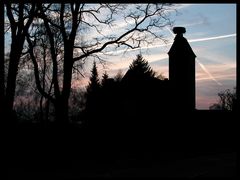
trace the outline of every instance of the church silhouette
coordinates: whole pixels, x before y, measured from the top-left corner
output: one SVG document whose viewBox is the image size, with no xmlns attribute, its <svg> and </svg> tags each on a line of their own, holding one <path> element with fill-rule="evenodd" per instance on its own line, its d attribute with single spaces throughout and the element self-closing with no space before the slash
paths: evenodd
<svg viewBox="0 0 240 180">
<path fill-rule="evenodd" d="M 174 30 L 173 31 L 176 35 L 174 42 L 168 53 L 169 55 L 169 79 L 174 90 L 173 96 L 174 96 L 175 101 L 173 104 L 176 108 L 180 108 L 182 110 L 194 110 L 195 108 L 195 60 L 196 56 L 193 51 L 186 38 L 183 37 L 183 33 L 187 32 L 186 31 L 184 27 L 176 27 L 172 29 Z"/>
</svg>

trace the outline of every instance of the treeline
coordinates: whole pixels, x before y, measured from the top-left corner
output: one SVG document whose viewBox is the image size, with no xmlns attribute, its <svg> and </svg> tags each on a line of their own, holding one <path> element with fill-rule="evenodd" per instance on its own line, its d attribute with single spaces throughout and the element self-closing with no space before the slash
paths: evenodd
<svg viewBox="0 0 240 180">
<path fill-rule="evenodd" d="M 154 72 L 148 63 L 141 55 L 137 55 L 136 59 L 133 60 L 125 74 L 118 73 L 115 77 L 110 77 L 106 71 L 100 78 L 95 60 L 91 71 L 91 75 L 86 90 L 81 88 L 75 89 L 71 88 L 71 93 L 69 101 L 69 119 L 71 123 L 76 123 L 82 126 L 95 128 L 106 127 L 120 126 L 126 123 L 130 126 L 137 123 L 138 124 L 142 123 L 142 117 L 155 117 L 162 113 L 170 108 L 170 92 L 169 81 L 165 77 Z M 55 113 L 53 105 L 50 102 L 43 99 L 36 89 L 29 89 L 31 82 L 30 80 L 31 74 L 25 74 L 25 76 L 21 77 L 17 86 L 15 107 L 16 117 L 20 122 L 34 122 L 47 124 L 55 121 Z M 128 119 L 132 121 L 123 122 Z"/>
<path fill-rule="evenodd" d="M 171 102 L 169 94 L 171 90 L 168 79 L 164 78 L 162 75 L 158 75 L 154 72 L 145 59 L 141 55 L 137 55 L 137 58 L 130 64 L 129 68 L 124 76 L 119 75 L 114 78 L 110 78 L 106 72 L 102 75 L 102 80 L 98 77 L 98 73 L 96 63 L 93 64 L 92 73 L 89 84 L 87 87 L 86 98 L 86 106 L 83 112 L 84 117 L 87 121 L 87 126 L 99 128 L 100 126 L 104 128 L 113 127 L 119 128 L 122 126 L 134 126 L 151 124 L 151 121 L 156 121 L 161 113 L 163 113 L 169 110 Z"/>
</svg>

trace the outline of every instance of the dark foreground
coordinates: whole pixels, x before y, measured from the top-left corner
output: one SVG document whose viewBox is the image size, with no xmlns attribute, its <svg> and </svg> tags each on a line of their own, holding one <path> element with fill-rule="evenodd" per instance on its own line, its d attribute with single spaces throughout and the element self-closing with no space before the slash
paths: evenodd
<svg viewBox="0 0 240 180">
<path fill-rule="evenodd" d="M 133 127 L 125 128 L 103 129 L 94 128 L 90 129 L 73 126 L 63 127 L 41 127 L 38 125 L 23 125 L 9 129 L 8 154 L 7 158 L 8 166 L 8 177 L 11 179 L 44 179 L 48 178 L 53 179 L 77 179 L 83 177 L 236 177 L 236 160 L 237 153 L 236 146 L 236 122 L 234 114 L 226 113 L 220 113 L 198 112 L 188 118 L 170 119 L 149 125 L 137 125 Z"/>
</svg>

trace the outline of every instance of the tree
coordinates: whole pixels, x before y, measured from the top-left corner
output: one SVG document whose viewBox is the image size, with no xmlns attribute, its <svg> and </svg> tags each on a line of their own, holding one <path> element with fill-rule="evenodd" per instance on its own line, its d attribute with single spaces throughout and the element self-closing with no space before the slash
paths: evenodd
<svg viewBox="0 0 240 180">
<path fill-rule="evenodd" d="M 33 21 L 36 8 L 35 4 L 34 3 L 30 4 L 26 4 L 22 3 L 10 4 L 8 1 L 5 5 L 6 9 L 6 13 L 9 21 L 6 23 L 9 23 L 9 27 L 11 32 L 11 43 L 9 60 L 8 67 L 8 72 L 5 92 L 4 95 L 4 99 L 3 103 L 5 104 L 5 109 L 8 116 L 12 115 L 13 108 L 14 98 L 16 86 L 16 81 L 20 59 L 23 53 L 23 48 L 25 40 L 25 38 L 28 33 L 28 31 Z"/>
<path fill-rule="evenodd" d="M 106 71 L 105 71 L 102 76 L 101 86 L 104 87 L 109 77 Z"/>
<path fill-rule="evenodd" d="M 99 90 L 100 86 L 100 84 L 98 74 L 96 63 L 94 60 L 93 64 L 93 68 L 92 66 L 90 81 L 89 84 L 87 88 L 87 91 L 89 94 L 94 93 L 94 92 Z"/>
<path fill-rule="evenodd" d="M 89 85 L 87 86 L 86 103 L 85 113 L 87 114 L 88 118 L 90 118 L 91 120 L 95 119 L 93 117 L 100 113 L 100 99 L 101 91 L 100 93 L 101 87 L 100 83 L 99 81 L 97 68 L 96 63 L 94 60 L 93 66 L 91 71 L 91 75 Z M 92 121 L 89 123 L 93 123 Z"/>
<path fill-rule="evenodd" d="M 53 78 L 51 78 L 52 73 L 51 71 L 52 63 L 49 57 L 51 56 L 50 53 L 49 49 L 50 47 L 48 39 L 44 32 L 44 27 L 42 26 L 38 26 L 38 28 L 35 33 L 32 37 L 35 40 L 31 41 L 29 33 L 27 36 L 28 48 L 28 54 L 27 59 L 32 60 L 33 68 L 31 69 L 34 73 L 36 85 L 37 89 L 39 90 L 41 96 L 39 101 L 40 113 L 40 119 L 43 123 L 48 121 L 50 102 L 54 103 L 51 100 L 54 98 L 51 96 L 53 89 Z M 58 43 L 58 40 L 56 40 L 56 43 Z"/>
<path fill-rule="evenodd" d="M 4 110 L 3 111 L 4 105 L 5 89 L 5 72 L 4 68 L 5 68 L 4 60 L 0 60 L 0 114 L 3 114 Z M 4 51 L 2 46 L 0 57 L 4 59 L 3 56 L 4 58 Z M 0 21 L 0 26 L 3 27 L 4 25 L 4 20 L 2 17 Z M 4 12 L 4 6 L 1 2 L 0 9 L 1 7 L 0 12 Z M 4 44 L 4 38 L 2 38 L 1 43 Z M 1 30 L 0 34 L 4 34 Z"/>
<path fill-rule="evenodd" d="M 147 60 L 143 59 L 142 55 L 139 54 L 135 60 L 130 64 L 129 69 L 126 74 L 125 77 L 125 79 L 141 80 L 142 81 L 144 79 L 154 78 L 155 77 L 155 73 L 149 65 Z"/>
<path fill-rule="evenodd" d="M 219 93 L 218 94 L 219 98 L 219 102 L 214 104 L 209 107 L 210 110 L 225 110 L 232 111 L 234 107 L 234 103 L 235 103 L 237 98 L 236 93 L 236 89 L 235 87 L 233 91 L 232 91 L 229 89 L 226 90 Z"/>
<path fill-rule="evenodd" d="M 70 101 L 69 105 L 70 118 L 71 122 L 79 122 L 83 123 L 83 119 L 81 119 L 81 115 L 82 116 L 84 111 L 86 107 L 86 94 L 85 90 L 81 89 L 78 89 L 72 88 L 71 93 L 69 100 Z"/>
<path fill-rule="evenodd" d="M 61 115 L 59 105 L 61 97 L 60 86 L 59 80 L 63 70 L 61 66 L 62 65 L 63 53 L 62 48 L 63 44 L 60 32 L 55 28 L 51 28 L 47 21 L 39 21 L 41 16 L 46 10 L 40 5 L 42 4 L 37 4 L 38 14 L 36 14 L 37 19 L 32 26 L 35 27 L 27 36 L 28 48 L 28 52 L 32 61 L 34 72 L 36 86 L 40 94 L 41 94 L 40 105 L 41 116 L 43 117 L 43 98 L 46 98 L 45 105 L 45 119 L 47 120 L 48 118 L 50 103 L 52 103 L 54 107 L 55 111 L 55 119 L 60 119 Z"/>
<path fill-rule="evenodd" d="M 123 47 L 125 50 L 138 48 L 144 45 L 150 44 L 157 40 L 163 40 L 161 35 L 158 30 L 172 23 L 169 18 L 171 6 L 170 4 L 148 4 L 136 5 L 114 4 L 81 4 L 77 2 L 75 3 L 47 4 L 37 3 L 37 9 L 36 18 L 41 19 L 45 27 L 45 31 L 49 40 L 52 63 L 52 75 L 54 96 L 49 96 L 43 89 L 40 81 L 36 77 L 36 85 L 39 91 L 44 97 L 49 99 L 54 105 L 56 114 L 57 121 L 64 123 L 68 122 L 68 115 L 69 99 L 73 75 L 73 71 L 76 66 L 81 69 L 85 61 L 90 58 L 96 58 L 101 61 L 103 61 L 100 55 L 110 50 L 110 47 L 116 49 Z M 105 30 L 111 30 L 112 27 L 116 26 L 116 20 L 122 15 L 122 20 L 125 24 L 119 33 L 105 34 Z M 58 34 L 62 40 L 61 48 L 63 56 L 60 60 L 56 50 L 55 35 Z M 34 64 L 35 77 L 39 76 L 39 68 L 34 59 L 34 53 L 31 53 L 31 57 L 35 65 Z M 29 47 L 34 51 L 35 46 L 30 34 L 28 38 Z M 90 33 L 94 34 L 94 37 L 88 38 L 84 35 Z M 121 12 L 125 10 L 126 14 Z M 61 75 L 58 73 L 61 69 Z"/>
</svg>

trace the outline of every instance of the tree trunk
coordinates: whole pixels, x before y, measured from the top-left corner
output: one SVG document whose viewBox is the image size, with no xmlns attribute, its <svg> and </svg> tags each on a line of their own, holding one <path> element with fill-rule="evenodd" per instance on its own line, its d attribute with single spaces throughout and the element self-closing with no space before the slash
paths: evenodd
<svg viewBox="0 0 240 180">
<path fill-rule="evenodd" d="M 68 118 L 68 101 L 66 101 L 66 98 L 62 96 L 59 96 L 58 100 L 57 98 L 55 105 L 54 103 L 55 113 L 55 118 L 56 118 L 55 120 L 57 125 L 62 126 L 63 126 L 63 127 L 69 123 Z"/>
<path fill-rule="evenodd" d="M 1 44 L 2 44 L 0 52 L 1 53 L 0 56 L 0 60 L 1 58 L 0 63 L 0 115 L 3 116 L 5 115 L 3 113 L 5 112 L 4 107 L 5 107 L 4 103 L 5 91 L 5 86 L 4 84 L 5 80 L 4 63 L 5 58 L 4 57 L 4 38 L 1 38 Z M 4 17 L 4 5 L 2 2 L 0 5 L 0 10 L 2 17 Z M 4 27 L 4 18 L 2 18 L 0 20 L 0 26 L 3 27 Z M 0 34 L 4 34 L 4 28 L 1 28 L 1 32 Z"/>
<path fill-rule="evenodd" d="M 50 104 L 50 100 L 48 99 L 46 100 L 45 111 L 45 117 L 46 125 L 49 121 L 49 112 Z"/>
<path fill-rule="evenodd" d="M 59 97 L 56 104 L 55 109 L 56 107 L 56 120 L 61 124 L 68 124 L 69 122 L 68 111 L 69 113 L 69 99 L 71 88 L 72 75 L 73 61 L 73 50 L 72 46 L 68 43 L 66 43 L 64 49 L 64 67 L 63 82 L 63 86 L 62 93 Z"/>
<path fill-rule="evenodd" d="M 67 82 L 63 81 L 66 83 L 63 87 L 62 95 L 57 98 L 59 99 L 56 99 L 55 108 L 55 110 L 56 120 L 58 124 L 68 124 L 69 122 L 68 111 L 69 113 L 69 100 L 71 85 L 71 80 L 72 74 L 70 72 L 64 73 L 65 78 L 69 80 Z"/>
<path fill-rule="evenodd" d="M 6 109 L 6 113 L 8 116 L 10 118 L 14 120 L 15 119 L 13 111 L 14 98 L 15 94 L 16 84 L 16 80 L 18 71 L 18 67 L 20 58 L 21 52 L 16 46 L 12 45 L 11 49 L 9 65 L 8 72 L 7 81 L 6 94 L 5 103 Z"/>
<path fill-rule="evenodd" d="M 43 123 L 44 124 L 45 119 L 44 118 L 44 114 L 43 105 L 43 101 L 44 97 L 42 95 L 39 102 L 40 110 L 40 123 Z"/>
</svg>

